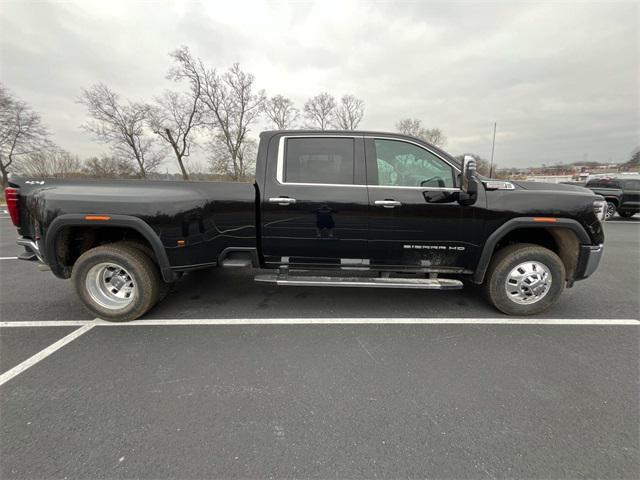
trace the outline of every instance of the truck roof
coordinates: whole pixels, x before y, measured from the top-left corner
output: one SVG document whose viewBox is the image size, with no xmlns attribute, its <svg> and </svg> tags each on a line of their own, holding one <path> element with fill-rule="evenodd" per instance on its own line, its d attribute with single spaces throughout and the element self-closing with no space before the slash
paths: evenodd
<svg viewBox="0 0 640 480">
<path fill-rule="evenodd" d="M 288 129 L 286 130 L 267 130 L 260 133 L 261 138 L 265 137 L 269 138 L 273 136 L 283 134 L 287 135 L 292 134 L 298 135 L 302 134 L 317 135 L 344 136 L 377 136 L 392 137 L 400 139 L 404 139 L 423 144 L 443 155 L 454 162 L 459 165 L 459 161 L 449 153 L 434 145 L 422 139 L 396 132 L 388 132 L 364 130 L 323 130 L 301 129 Z"/>
</svg>

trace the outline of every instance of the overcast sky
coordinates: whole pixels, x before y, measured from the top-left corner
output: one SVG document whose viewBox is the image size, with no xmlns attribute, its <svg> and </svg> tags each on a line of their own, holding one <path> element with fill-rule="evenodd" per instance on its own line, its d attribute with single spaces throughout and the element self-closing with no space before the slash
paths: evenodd
<svg viewBox="0 0 640 480">
<path fill-rule="evenodd" d="M 236 62 L 256 76 L 258 86 L 270 94 L 290 96 L 301 108 L 307 97 L 326 90 L 337 97 L 350 92 L 367 102 L 362 129 L 392 131 L 398 118 L 417 117 L 428 127 L 440 127 L 448 137 L 447 150 L 454 154 L 473 151 L 489 159 L 494 121 L 498 122 L 495 161 L 502 166 L 525 166 L 582 160 L 625 161 L 640 143 L 640 43 L 639 36 L 640 8 L 637 2 L 576 3 L 536 2 L 467 3 L 395 2 L 248 2 L 236 0 L 224 2 L 113 1 L 43 2 L 0 0 L 0 77 L 5 86 L 40 112 L 59 145 L 84 157 L 107 150 L 78 128 L 87 119 L 84 109 L 75 102 L 81 88 L 102 81 L 127 98 L 145 100 L 174 85 L 164 78 L 170 63 L 168 52 L 184 44 L 209 64 L 223 69 Z M 262 124 L 253 127 L 256 136 Z"/>
</svg>

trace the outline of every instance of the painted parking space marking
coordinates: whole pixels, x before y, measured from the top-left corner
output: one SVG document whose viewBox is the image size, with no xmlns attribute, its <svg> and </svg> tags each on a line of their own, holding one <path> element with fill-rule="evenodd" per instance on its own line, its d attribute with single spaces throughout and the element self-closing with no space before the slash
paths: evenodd
<svg viewBox="0 0 640 480">
<path fill-rule="evenodd" d="M 109 327 L 178 326 L 253 325 L 338 325 L 351 324 L 374 325 L 378 324 L 437 325 L 447 324 L 454 325 L 585 325 L 619 326 L 623 325 L 640 326 L 640 320 L 634 319 L 564 319 L 498 318 L 397 318 L 239 318 L 217 319 L 157 319 L 139 320 L 127 322 L 110 322 L 99 319 L 90 320 L 48 321 L 18 321 L 0 322 L 0 328 L 81 326 L 90 324 L 94 326 Z"/>
<path fill-rule="evenodd" d="M 61 339 L 22 362 L 4 373 L 0 377 L 0 386 L 4 385 L 5 383 L 44 359 L 72 341 L 95 327 L 95 322 L 85 322 L 85 325 L 72 332 Z"/>
<path fill-rule="evenodd" d="M 17 257 L 0 257 L 0 260 L 16 260 L 19 258 Z"/>
<path fill-rule="evenodd" d="M 630 319 L 538 319 L 516 318 L 270 318 L 248 319 L 237 318 L 227 319 L 162 319 L 140 320 L 122 323 L 116 322 L 110 322 L 96 318 L 92 320 L 30 321 L 18 321 L 0 322 L 0 328 L 66 327 L 75 326 L 80 327 L 6 372 L 0 375 L 0 387 L 4 384 L 82 335 L 96 327 L 177 326 L 209 326 L 234 325 L 239 326 L 262 325 L 366 325 L 387 324 L 410 325 L 546 325 L 571 325 L 575 326 L 586 325 L 615 326 L 640 326 L 640 320 Z"/>
<path fill-rule="evenodd" d="M 62 320 L 60 321 L 16 321 L 0 322 L 0 327 L 4 327 L 8 328 L 15 327 L 62 327 L 83 326 L 90 323 L 98 323 L 91 320 Z"/>
</svg>

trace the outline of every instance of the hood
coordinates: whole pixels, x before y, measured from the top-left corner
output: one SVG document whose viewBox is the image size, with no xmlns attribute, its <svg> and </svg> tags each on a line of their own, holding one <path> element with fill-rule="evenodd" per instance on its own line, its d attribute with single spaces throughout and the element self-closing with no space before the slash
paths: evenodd
<svg viewBox="0 0 640 480">
<path fill-rule="evenodd" d="M 526 181 L 509 181 L 512 183 L 523 189 L 528 190 L 551 191 L 557 191 L 574 192 L 594 194 L 588 189 L 580 186 L 563 184 L 549 183 Z"/>
</svg>

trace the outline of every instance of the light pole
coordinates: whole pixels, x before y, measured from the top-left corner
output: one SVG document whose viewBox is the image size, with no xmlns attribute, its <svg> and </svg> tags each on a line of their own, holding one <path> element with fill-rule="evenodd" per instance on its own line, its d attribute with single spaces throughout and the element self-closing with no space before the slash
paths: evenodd
<svg viewBox="0 0 640 480">
<path fill-rule="evenodd" d="M 494 156 L 495 144 L 496 132 L 497 122 L 494 122 L 494 129 L 493 136 L 492 149 L 490 163 L 490 168 L 489 177 L 493 179 L 493 162 Z"/>
</svg>

